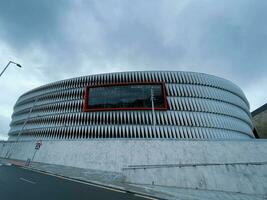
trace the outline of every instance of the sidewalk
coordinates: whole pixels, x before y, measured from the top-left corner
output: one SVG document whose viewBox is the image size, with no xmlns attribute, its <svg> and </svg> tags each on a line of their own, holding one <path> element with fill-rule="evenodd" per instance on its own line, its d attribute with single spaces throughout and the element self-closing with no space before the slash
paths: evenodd
<svg viewBox="0 0 267 200">
<path fill-rule="evenodd" d="M 0 162 L 5 164 L 9 163 L 16 166 L 24 167 L 26 162 L 24 161 L 12 159 L 1 158 L 0 156 Z"/>
</svg>

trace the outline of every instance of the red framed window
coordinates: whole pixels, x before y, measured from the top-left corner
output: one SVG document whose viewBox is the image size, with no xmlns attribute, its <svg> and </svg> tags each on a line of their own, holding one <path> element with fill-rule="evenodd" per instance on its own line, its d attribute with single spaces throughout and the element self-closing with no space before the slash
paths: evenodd
<svg viewBox="0 0 267 200">
<path fill-rule="evenodd" d="M 93 85 L 89 85 L 85 87 L 84 104 L 84 111 L 97 111 L 120 110 L 152 110 L 154 107 L 154 110 L 167 110 L 167 105 L 165 83 L 163 82 L 140 82 L 138 83 L 123 83 L 113 84 Z"/>
</svg>

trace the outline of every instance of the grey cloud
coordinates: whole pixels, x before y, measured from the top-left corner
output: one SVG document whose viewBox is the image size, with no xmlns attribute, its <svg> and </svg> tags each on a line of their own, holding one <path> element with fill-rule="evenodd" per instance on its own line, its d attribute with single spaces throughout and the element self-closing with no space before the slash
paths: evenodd
<svg viewBox="0 0 267 200">
<path fill-rule="evenodd" d="M 265 25 L 267 1 L 253 1 L 246 0 L 217 2 L 211 1 L 185 1 L 181 3 L 176 1 L 135 1 L 135 4 L 131 1 L 75 1 L 66 3 L 62 1 L 38 1 L 29 0 L 25 1 L 9 1 L 4 5 L 0 5 L 0 20 L 7 31 L 3 34 L 13 47 L 22 46 L 29 52 L 31 45 L 35 43 L 47 53 L 49 58 L 46 65 L 55 67 L 63 74 L 76 74 L 83 68 L 87 68 L 89 73 L 99 66 L 103 70 L 108 71 L 118 66 L 125 70 L 167 69 L 172 70 L 186 69 L 211 73 L 228 77 L 244 84 L 251 75 L 256 76 L 258 72 L 254 70 L 255 66 L 262 73 L 266 72 L 266 61 L 267 45 L 265 41 L 267 36 L 267 30 Z M 51 68 L 44 66 L 42 71 L 55 80 L 58 74 L 51 73 Z"/>
<path fill-rule="evenodd" d="M 111 65 L 126 64 L 128 69 L 161 69 L 165 68 L 178 70 L 183 69 L 193 70 L 217 74 L 236 80 L 242 84 L 249 83 L 247 80 L 253 80 L 252 76 L 257 76 L 258 72 L 266 73 L 266 59 L 264 55 L 267 51 L 267 43 L 262 42 L 266 40 L 267 32 L 264 20 L 267 16 L 266 12 L 267 4 L 263 1 L 227 1 L 214 3 L 213 1 L 188 1 L 184 4 L 182 9 L 178 9 L 177 2 L 171 2 L 168 4 L 157 1 L 156 4 L 149 1 L 143 2 L 137 1 L 133 7 L 131 3 L 124 3 L 119 5 L 110 3 L 107 7 L 98 2 L 88 4 L 84 1 L 81 7 L 78 6 L 76 11 L 83 14 L 77 16 L 76 21 L 71 21 L 69 28 L 73 25 L 77 29 L 65 31 L 66 37 L 70 38 L 69 45 L 75 49 L 74 58 L 78 58 L 82 54 L 86 61 L 90 60 L 92 64 L 102 64 L 109 63 L 108 67 Z M 79 33 L 81 33 L 94 40 L 86 39 L 80 43 Z M 84 25 L 84 20 L 87 18 L 92 23 Z M 256 66 L 258 70 L 254 70 Z M 114 8 L 114 5 L 119 7 Z"/>
<path fill-rule="evenodd" d="M 154 69 L 183 70 L 190 70 L 210 73 L 228 78 L 245 87 L 246 85 L 263 76 L 267 71 L 266 62 L 267 44 L 266 40 L 267 34 L 267 29 L 265 25 L 265 19 L 267 19 L 267 2 L 263 0 L 214 1 L 210 0 L 160 1 L 109 1 L 87 1 L 83 0 L 77 1 L 36 1 L 32 0 L 20 1 L 10 1 L 0 2 L 0 26 L 4 27 L 4 31 L 0 31 L 0 36 L 6 40 L 15 49 L 19 46 L 25 54 L 30 53 L 33 46 L 40 48 L 48 59 L 40 68 L 50 81 L 66 77 L 70 77 L 86 73 L 108 72 L 115 69 L 128 70 L 150 70 Z"/>
<path fill-rule="evenodd" d="M 0 1 L 0 24 L 3 28 L 0 32 L 2 38 L 6 40 L 16 49 L 22 50 L 29 45 L 35 42 L 39 42 L 45 45 L 52 41 L 55 41 L 55 38 L 60 38 L 60 33 L 59 24 L 62 23 L 61 15 L 63 15 L 64 11 L 67 7 L 66 1 L 60 0 L 56 1 L 50 0 L 37 1 L 33 0 L 15 1 L 17 0 L 10 0 L 6 1 Z"/>
</svg>

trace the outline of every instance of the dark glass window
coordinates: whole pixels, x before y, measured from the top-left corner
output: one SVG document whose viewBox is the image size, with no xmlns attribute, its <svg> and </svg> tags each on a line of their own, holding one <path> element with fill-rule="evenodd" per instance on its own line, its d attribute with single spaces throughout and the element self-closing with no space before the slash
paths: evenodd
<svg viewBox="0 0 267 200">
<path fill-rule="evenodd" d="M 104 110 L 109 109 L 107 110 L 126 109 L 152 109 L 152 100 L 153 98 L 154 108 L 157 109 L 166 109 L 166 105 L 165 94 L 163 90 L 163 83 L 157 83 L 159 84 L 153 83 L 155 84 L 133 84 L 117 85 L 95 86 L 87 88 L 88 92 L 87 103 L 87 110 Z"/>
</svg>

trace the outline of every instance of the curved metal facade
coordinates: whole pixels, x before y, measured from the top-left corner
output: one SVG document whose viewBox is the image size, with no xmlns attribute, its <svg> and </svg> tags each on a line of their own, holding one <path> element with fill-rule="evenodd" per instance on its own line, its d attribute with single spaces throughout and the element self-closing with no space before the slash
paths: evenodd
<svg viewBox="0 0 267 200">
<path fill-rule="evenodd" d="M 127 72 L 93 75 L 64 80 L 48 84 L 32 90 L 22 95 L 15 104 L 9 134 L 11 140 L 16 138 L 19 134 L 21 139 L 41 138 L 46 139 L 74 139 L 83 138 L 87 139 L 96 138 L 162 138 L 185 139 L 239 139 L 254 138 L 252 131 L 252 124 L 249 109 L 249 103 L 240 88 L 231 82 L 221 78 L 201 73 L 185 72 L 174 71 L 172 72 Z M 167 111 L 155 111 L 154 120 L 152 110 L 135 110 L 83 112 L 84 96 L 84 88 L 88 85 L 98 85 L 103 84 L 126 83 L 146 82 L 164 82 L 166 87 L 166 92 L 168 107 Z"/>
</svg>

